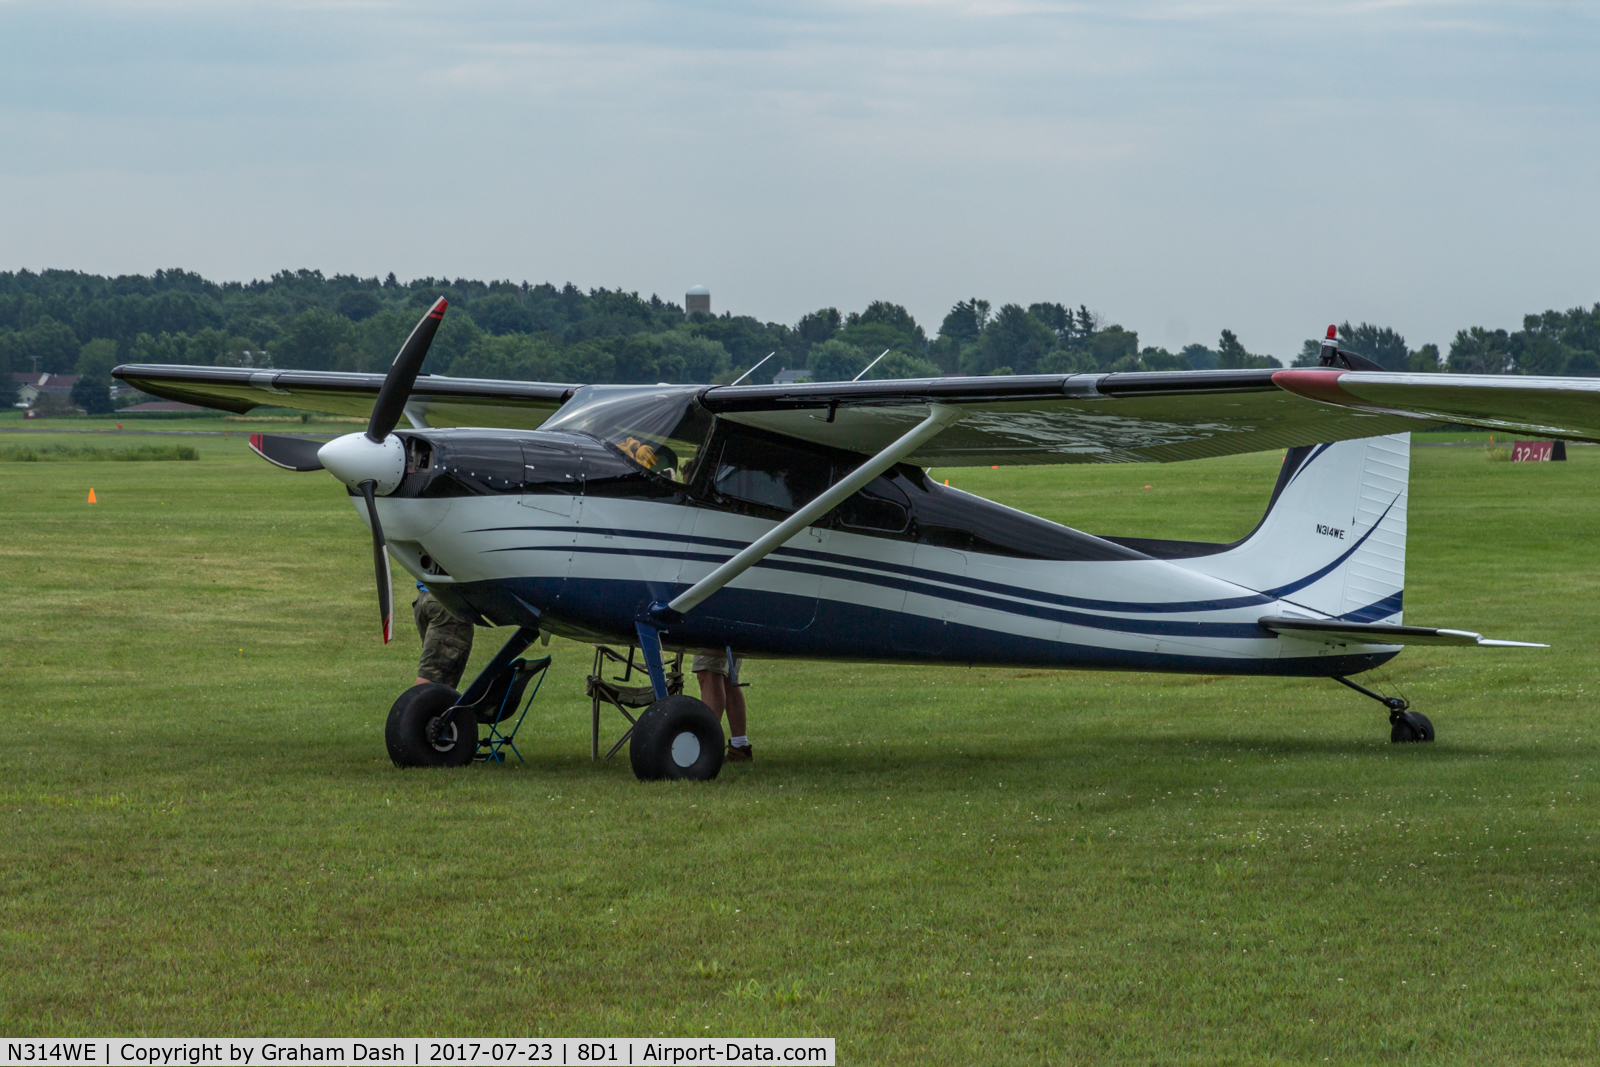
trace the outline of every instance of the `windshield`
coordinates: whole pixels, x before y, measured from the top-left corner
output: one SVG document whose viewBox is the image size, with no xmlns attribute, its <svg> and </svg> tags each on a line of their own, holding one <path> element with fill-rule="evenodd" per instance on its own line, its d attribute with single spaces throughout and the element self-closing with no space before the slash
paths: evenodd
<svg viewBox="0 0 1600 1067">
<path fill-rule="evenodd" d="M 682 483 L 690 471 L 711 426 L 711 417 L 694 401 L 700 386 L 588 386 L 579 390 L 541 429 L 586 433 L 613 445 L 644 469 Z"/>
</svg>

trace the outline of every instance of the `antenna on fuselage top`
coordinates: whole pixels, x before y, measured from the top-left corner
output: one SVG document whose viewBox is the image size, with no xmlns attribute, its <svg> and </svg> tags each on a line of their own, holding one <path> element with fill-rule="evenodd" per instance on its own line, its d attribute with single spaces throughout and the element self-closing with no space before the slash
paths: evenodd
<svg viewBox="0 0 1600 1067">
<path fill-rule="evenodd" d="M 775 351 L 769 354 L 741 375 L 730 386 L 735 386 L 751 375 L 756 370 L 775 354 Z"/>
<path fill-rule="evenodd" d="M 852 380 L 852 382 L 858 381 L 880 361 L 889 353 L 890 349 L 886 349 L 870 363 L 857 375 Z"/>
</svg>

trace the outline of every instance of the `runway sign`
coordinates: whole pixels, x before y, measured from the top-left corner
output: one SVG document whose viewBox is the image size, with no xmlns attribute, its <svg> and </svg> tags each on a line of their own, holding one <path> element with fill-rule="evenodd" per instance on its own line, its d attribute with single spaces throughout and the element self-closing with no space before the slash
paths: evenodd
<svg viewBox="0 0 1600 1067">
<path fill-rule="evenodd" d="M 1518 441 L 1513 443 L 1512 458 L 1513 462 L 1532 461 L 1566 461 L 1565 441 Z"/>
</svg>

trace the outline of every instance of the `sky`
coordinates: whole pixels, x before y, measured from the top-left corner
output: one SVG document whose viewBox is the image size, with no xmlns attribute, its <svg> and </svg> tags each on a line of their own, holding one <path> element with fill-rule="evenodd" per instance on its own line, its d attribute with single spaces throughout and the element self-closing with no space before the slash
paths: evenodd
<svg viewBox="0 0 1600 1067">
<path fill-rule="evenodd" d="M 180 267 L 223 281 L 306 267 L 336 273 L 574 282 L 678 299 L 692 283 L 710 286 L 714 309 L 788 323 L 821 306 L 857 311 L 876 298 L 904 304 L 932 334 L 957 299 L 1084 304 L 1153 345 L 1211 344 L 1230 327 L 1250 350 L 1290 359 L 1330 322 L 1371 322 L 1444 347 L 1466 325 L 1519 329 L 1524 313 L 1600 302 L 1600 3 L 1357 2 L 945 0 L 822 2 L 300 2 L 0 0 L 0 270 L 62 268 L 112 274 Z"/>
</svg>

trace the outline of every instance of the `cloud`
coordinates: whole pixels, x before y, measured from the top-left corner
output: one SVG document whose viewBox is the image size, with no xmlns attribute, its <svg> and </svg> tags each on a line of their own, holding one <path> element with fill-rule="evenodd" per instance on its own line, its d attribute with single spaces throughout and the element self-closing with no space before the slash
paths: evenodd
<svg viewBox="0 0 1600 1067">
<path fill-rule="evenodd" d="M 1317 323 L 1348 318 L 1394 324 L 1419 344 L 1470 322 L 1512 325 L 1523 310 L 1600 297 L 1592 249 L 1600 231 L 1592 190 L 1600 165 L 1597 21 L 1589 6 L 1434 2 L 1292 3 L 1099 2 L 656 3 L 0 3 L 0 194 L 21 207 L 0 225 L 12 266 L 145 270 L 180 264 L 233 278 L 301 265 L 369 273 L 503 275 L 674 292 L 695 279 L 712 283 L 719 305 L 788 321 L 817 306 L 897 298 L 933 324 L 957 297 L 1084 302 L 1164 343 L 1169 323 L 1192 324 L 1194 341 L 1233 327 L 1252 349 L 1291 354 Z"/>
</svg>

